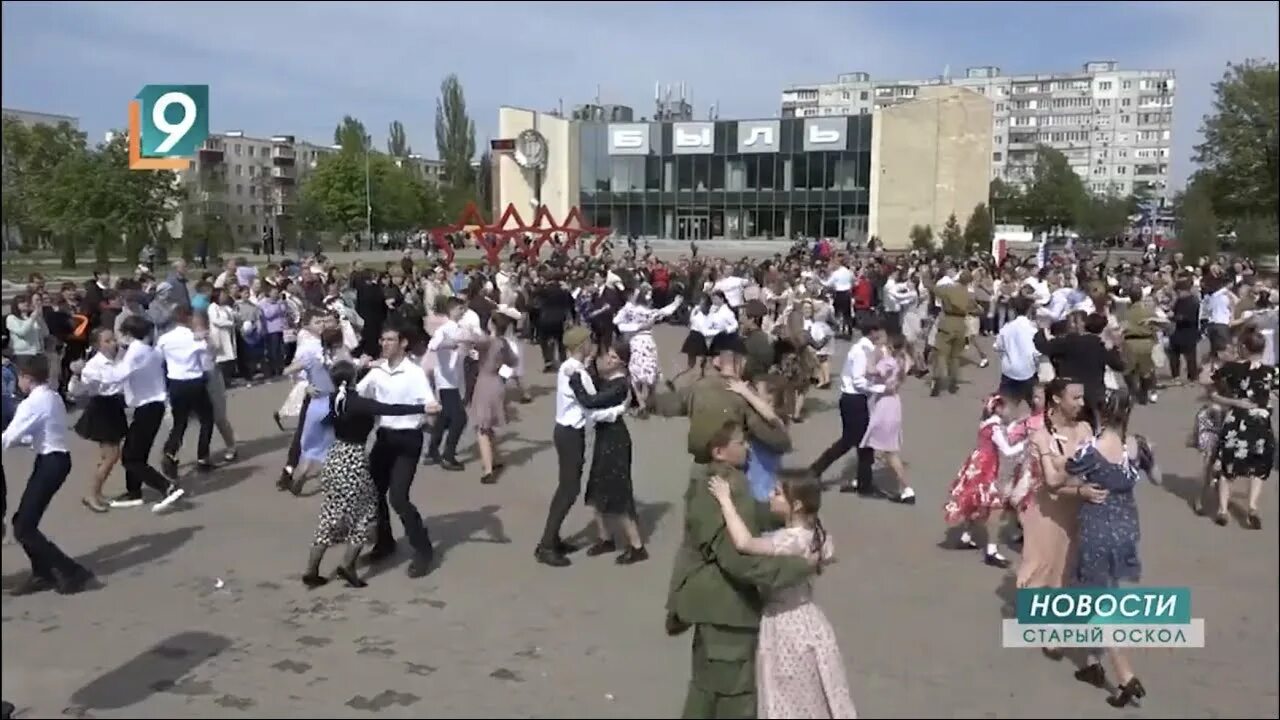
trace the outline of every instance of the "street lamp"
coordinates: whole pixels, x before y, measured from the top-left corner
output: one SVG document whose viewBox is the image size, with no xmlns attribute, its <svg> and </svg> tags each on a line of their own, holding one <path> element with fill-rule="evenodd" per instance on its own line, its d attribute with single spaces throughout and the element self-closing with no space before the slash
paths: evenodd
<svg viewBox="0 0 1280 720">
<path fill-rule="evenodd" d="M 370 249 L 373 249 L 374 242 L 371 219 L 372 215 L 370 171 L 370 153 L 372 142 L 371 135 L 366 135 L 364 139 L 365 159 L 365 179 L 366 201 L 366 232 L 369 239 Z"/>
</svg>

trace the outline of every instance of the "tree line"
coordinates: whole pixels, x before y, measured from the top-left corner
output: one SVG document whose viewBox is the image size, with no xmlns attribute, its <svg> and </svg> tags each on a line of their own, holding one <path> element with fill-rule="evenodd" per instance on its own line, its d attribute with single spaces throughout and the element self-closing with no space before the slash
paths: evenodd
<svg viewBox="0 0 1280 720">
<path fill-rule="evenodd" d="M 66 124 L 28 126 L 6 117 L 3 126 L 3 224 L 6 243 L 20 243 L 22 250 L 54 249 L 65 267 L 75 267 L 79 257 L 90 251 L 101 265 L 122 255 L 132 261 L 147 244 L 190 257 L 199 251 L 213 258 L 257 241 L 257 237 L 238 236 L 233 227 L 269 221 L 278 247 L 314 247 L 321 238 L 345 234 L 404 233 L 453 221 L 471 201 L 488 210 L 491 205 L 489 152 L 482 153 L 478 170 L 471 164 L 475 154 L 475 126 L 468 114 L 463 86 L 452 74 L 442 82 L 435 117 L 436 149 L 444 167 L 440 186 L 423 175 L 421 166 L 410 158 L 413 152 L 402 122 L 390 123 L 385 153 L 372 147 L 372 138 L 359 118 L 347 115 L 336 125 L 333 141 L 342 149 L 319 159 L 314 167 L 297 164 L 296 192 L 289 196 L 278 195 L 268 173 L 249 180 L 251 217 L 229 203 L 225 163 L 201 163 L 181 177 L 170 171 L 141 172 L 128 170 L 127 135 L 117 131 L 109 142 L 90 147 L 85 134 Z M 180 217 L 180 241 L 174 238 L 168 227 Z M 284 213 L 274 212 L 280 204 L 289 204 Z"/>
</svg>

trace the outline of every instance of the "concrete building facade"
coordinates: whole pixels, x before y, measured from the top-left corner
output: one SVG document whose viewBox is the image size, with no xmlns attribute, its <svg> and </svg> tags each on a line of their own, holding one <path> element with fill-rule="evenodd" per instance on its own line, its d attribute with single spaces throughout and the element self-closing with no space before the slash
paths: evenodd
<svg viewBox="0 0 1280 720">
<path fill-rule="evenodd" d="M 866 73 L 846 73 L 834 82 L 798 85 L 781 92 L 782 117 L 815 117 L 868 114 L 877 108 L 915 99 L 922 88 L 950 85 L 966 88 L 988 97 L 994 104 L 991 132 L 993 149 L 990 158 L 992 176 L 1017 185 L 1029 179 L 1037 146 L 1044 145 L 1061 151 L 1089 190 L 1095 194 L 1142 195 L 1168 200 L 1173 107 L 1177 81 L 1173 70 L 1122 70 L 1115 61 L 1086 62 L 1078 72 L 1006 75 L 994 66 L 968 68 L 963 77 L 926 80 L 875 80 Z"/>
<path fill-rule="evenodd" d="M 871 161 L 869 233 L 884 240 L 887 248 L 904 247 L 912 225 L 930 225 L 936 236 L 953 213 L 962 226 L 979 203 L 988 203 L 990 159 L 993 145 L 989 131 L 994 105 L 986 97 L 966 89 L 950 87 L 923 87 L 912 101 L 877 108 L 872 114 L 874 128 Z"/>
<path fill-rule="evenodd" d="M 79 129 L 79 119 L 73 116 L 9 108 L 2 108 L 0 113 L 4 118 L 16 120 L 29 127 L 42 124 L 56 126 L 62 123 L 66 123 L 75 129 Z"/>
<path fill-rule="evenodd" d="M 577 206 L 588 224 L 607 227 L 622 235 L 685 240 L 826 237 L 861 242 L 877 234 L 888 248 L 906 247 L 911 224 L 940 226 L 953 211 L 963 222 L 976 204 L 987 201 L 990 169 L 992 103 L 981 95 L 961 88 L 933 88 L 917 101 L 877 112 L 844 117 L 662 122 L 612 122 L 578 121 L 506 106 L 499 112 L 499 136 L 512 141 L 531 129 L 545 138 L 546 162 L 541 171 L 521 167 L 515 151 L 494 153 L 497 210 L 512 202 L 527 221 L 541 204 L 559 221 Z"/>
</svg>

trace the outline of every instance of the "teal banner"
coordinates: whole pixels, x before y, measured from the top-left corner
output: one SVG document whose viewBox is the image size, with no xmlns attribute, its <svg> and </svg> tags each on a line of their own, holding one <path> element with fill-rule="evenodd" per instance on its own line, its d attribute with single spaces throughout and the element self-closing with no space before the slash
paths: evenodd
<svg viewBox="0 0 1280 720">
<path fill-rule="evenodd" d="M 1185 624 L 1191 621 L 1191 594 L 1189 588 L 1168 587 L 1164 588 L 1081 588 L 1059 589 L 1038 588 L 1018 590 L 1016 598 L 1017 621 L 1021 625 L 1056 624 L 1119 624 L 1130 625 L 1153 624 Z"/>
</svg>

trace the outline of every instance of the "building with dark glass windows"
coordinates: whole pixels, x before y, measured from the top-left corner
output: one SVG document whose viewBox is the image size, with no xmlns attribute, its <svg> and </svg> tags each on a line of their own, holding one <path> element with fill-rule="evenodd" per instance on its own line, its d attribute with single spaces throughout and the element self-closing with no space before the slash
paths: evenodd
<svg viewBox="0 0 1280 720">
<path fill-rule="evenodd" d="M 542 205 L 559 221 L 575 206 L 586 224 L 609 227 L 619 235 L 669 239 L 782 239 L 802 236 L 862 240 L 879 232 L 887 247 L 905 246 L 910 224 L 933 225 L 936 231 L 953 211 L 963 223 L 977 203 L 987 201 L 991 146 L 991 102 L 980 94 L 946 87 L 941 93 L 865 115 L 696 122 L 610 122 L 576 120 L 514 108 L 500 109 L 499 136 L 510 139 L 536 134 L 545 144 L 545 161 L 535 161 L 509 141 L 495 141 L 494 171 L 498 211 L 511 203 L 527 219 Z"/>
</svg>

